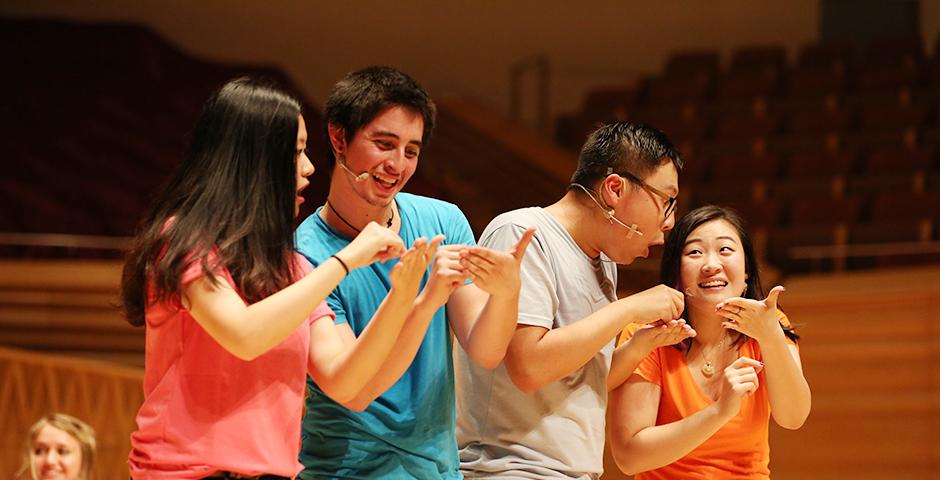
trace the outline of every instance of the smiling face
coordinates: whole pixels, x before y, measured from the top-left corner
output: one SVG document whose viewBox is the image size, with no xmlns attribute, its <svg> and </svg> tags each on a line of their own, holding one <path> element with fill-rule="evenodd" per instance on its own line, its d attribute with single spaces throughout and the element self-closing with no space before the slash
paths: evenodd
<svg viewBox="0 0 940 480">
<path fill-rule="evenodd" d="M 68 433 L 49 425 L 45 425 L 38 433 L 33 443 L 32 453 L 33 471 L 37 480 L 77 480 L 81 477 L 82 457 L 82 452 L 80 443 Z"/>
<path fill-rule="evenodd" d="M 356 132 L 351 140 L 347 143 L 344 131 L 336 126 L 330 125 L 330 139 L 338 160 L 344 158 L 346 166 L 352 173 L 340 168 L 335 171 L 339 174 L 347 176 L 347 184 L 355 191 L 358 196 L 373 206 L 387 206 L 415 172 L 422 145 L 424 122 L 420 114 L 400 106 L 392 106 L 382 111 Z M 355 176 L 364 172 L 368 174 L 363 181 L 356 181 Z"/>
<path fill-rule="evenodd" d="M 725 219 L 717 219 L 702 224 L 689 234 L 682 249 L 679 287 L 688 294 L 687 301 L 712 305 L 731 297 L 742 295 L 746 287 L 747 278 L 745 253 L 738 231 Z"/>
</svg>

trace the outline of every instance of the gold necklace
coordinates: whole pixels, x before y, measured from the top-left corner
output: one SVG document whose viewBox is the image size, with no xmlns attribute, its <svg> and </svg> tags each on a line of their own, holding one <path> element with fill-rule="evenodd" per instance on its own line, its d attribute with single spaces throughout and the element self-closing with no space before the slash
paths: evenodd
<svg viewBox="0 0 940 480">
<path fill-rule="evenodd" d="M 705 362 L 701 368 L 701 372 L 707 379 L 713 376 L 716 370 L 713 362 L 707 358 L 705 354 L 705 350 L 706 349 L 702 348 L 702 356 Z M 727 335 L 723 335 L 715 351 L 721 352 Z"/>
</svg>

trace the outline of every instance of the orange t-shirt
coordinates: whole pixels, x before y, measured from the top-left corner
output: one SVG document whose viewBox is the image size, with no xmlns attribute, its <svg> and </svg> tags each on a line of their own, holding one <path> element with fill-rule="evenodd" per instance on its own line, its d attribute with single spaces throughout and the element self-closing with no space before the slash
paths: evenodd
<svg viewBox="0 0 940 480">
<path fill-rule="evenodd" d="M 634 480 L 685 479 L 743 479 L 764 480 L 769 479 L 769 443 L 768 436 L 770 409 L 765 373 L 758 373 L 759 387 L 755 393 L 744 397 L 740 411 L 711 437 L 685 456 L 673 463 L 657 469 L 637 474 Z M 683 419 L 715 402 L 705 396 L 693 378 L 686 362 L 685 353 L 671 346 L 657 348 L 641 362 L 634 373 L 661 387 L 661 396 L 656 425 L 663 425 Z M 738 346 L 739 355 L 763 361 L 759 345 L 755 340 L 749 339 Z M 626 342 L 639 326 L 631 325 L 624 331 L 620 343 Z M 778 311 L 781 324 L 790 325 L 787 316 Z"/>
</svg>

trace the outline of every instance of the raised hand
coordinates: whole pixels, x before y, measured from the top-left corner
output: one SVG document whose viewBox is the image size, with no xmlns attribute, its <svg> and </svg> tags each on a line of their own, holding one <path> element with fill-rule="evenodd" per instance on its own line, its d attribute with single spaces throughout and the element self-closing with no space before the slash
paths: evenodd
<svg viewBox="0 0 940 480">
<path fill-rule="evenodd" d="M 658 285 L 624 298 L 618 301 L 630 303 L 630 310 L 636 314 L 635 323 L 647 324 L 656 322 L 661 320 L 665 322 L 678 319 L 684 308 L 684 297 L 681 292 L 663 285 Z"/>
<path fill-rule="evenodd" d="M 381 226 L 375 222 L 369 222 L 365 227 L 355 238 L 352 242 L 336 254 L 346 265 L 350 270 L 366 266 L 376 261 L 383 261 L 401 256 L 405 251 L 404 244 L 400 237 L 389 229 Z"/>
<path fill-rule="evenodd" d="M 741 401 L 745 395 L 753 394 L 759 386 L 758 374 L 763 368 L 763 363 L 749 357 L 742 356 L 730 364 L 724 371 L 724 377 L 718 401 L 721 409 L 730 415 L 735 415 L 740 409 Z"/>
<path fill-rule="evenodd" d="M 780 294 L 786 290 L 783 286 L 775 286 L 764 300 L 757 300 L 734 297 L 725 300 L 716 306 L 719 315 L 729 320 L 721 324 L 724 328 L 740 332 L 762 343 L 766 340 L 782 335 L 782 330 L 779 323 L 777 311 L 777 301 Z"/>
<path fill-rule="evenodd" d="M 444 239 L 443 235 L 438 235 L 429 243 L 423 237 L 416 240 L 413 245 L 401 258 L 389 274 L 393 290 L 413 298 L 417 293 L 424 274 L 440 243 Z"/>
<path fill-rule="evenodd" d="M 526 250 L 535 232 L 535 227 L 527 229 L 512 249 L 506 252 L 502 252 L 479 246 L 465 247 L 460 251 L 459 261 L 460 265 L 478 288 L 491 295 L 499 295 L 508 292 L 518 292 L 520 286 L 519 269 Z"/>
<path fill-rule="evenodd" d="M 659 321 L 641 326 L 633 335 L 630 339 L 648 351 L 652 351 L 657 348 L 676 344 L 687 338 L 693 337 L 697 334 L 691 326 L 687 324 L 685 320 L 680 318 L 676 320 L 663 321 Z"/>
<path fill-rule="evenodd" d="M 444 305 L 448 300 L 451 293 L 458 287 L 464 284 L 468 277 L 466 270 L 460 264 L 460 251 L 466 247 L 462 245 L 446 245 L 439 248 L 434 258 L 430 277 L 421 294 L 424 300 L 430 302 L 436 306 Z"/>
</svg>

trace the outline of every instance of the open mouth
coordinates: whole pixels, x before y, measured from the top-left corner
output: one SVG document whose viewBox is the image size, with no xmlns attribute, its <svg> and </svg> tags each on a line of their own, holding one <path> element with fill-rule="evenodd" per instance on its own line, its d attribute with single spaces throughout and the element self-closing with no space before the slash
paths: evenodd
<svg viewBox="0 0 940 480">
<path fill-rule="evenodd" d="M 719 289 L 726 287 L 728 284 L 728 282 L 723 280 L 713 280 L 707 282 L 699 283 L 698 287 L 704 290 Z"/>
<path fill-rule="evenodd" d="M 391 189 L 395 187 L 399 182 L 399 178 L 395 176 L 390 176 L 379 173 L 373 173 L 372 176 L 373 180 L 382 187 L 387 189 Z"/>
</svg>

